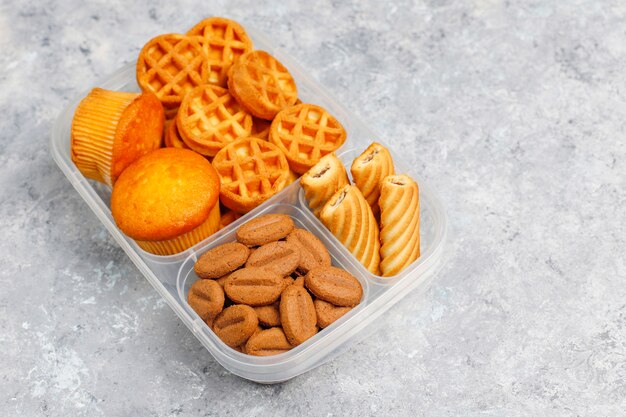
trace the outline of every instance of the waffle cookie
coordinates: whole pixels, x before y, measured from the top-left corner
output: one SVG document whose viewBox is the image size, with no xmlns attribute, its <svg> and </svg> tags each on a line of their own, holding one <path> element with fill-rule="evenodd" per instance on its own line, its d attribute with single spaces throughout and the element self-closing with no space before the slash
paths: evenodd
<svg viewBox="0 0 626 417">
<path fill-rule="evenodd" d="M 265 51 L 251 51 L 241 56 L 231 69 L 228 80 L 228 87 L 231 93 L 244 108 L 255 117 L 271 120 L 282 110 L 295 104 L 297 97 L 297 90 L 295 81 L 287 69 L 275 58 Z"/>
<path fill-rule="evenodd" d="M 80 102 L 74 114 L 71 130 L 71 158 L 81 172 L 86 177 L 112 186 L 124 169 L 137 159 L 160 146 L 164 121 L 162 105 L 154 94 L 150 93 L 139 94 L 113 91 L 95 88 Z"/>
<path fill-rule="evenodd" d="M 335 193 L 328 201 L 320 212 L 320 218 L 322 222 L 337 239 L 364 265 L 366 269 L 375 274 L 379 274 L 380 255 L 379 228 L 369 205 L 358 188 L 352 185 L 346 185 Z"/>
<path fill-rule="evenodd" d="M 174 106 L 176 107 L 164 107 L 164 113 L 166 122 L 174 121 L 176 117 L 178 112 L 178 106 Z"/>
<path fill-rule="evenodd" d="M 259 356 L 270 356 L 280 354 L 286 352 L 292 348 L 292 346 L 288 341 L 283 331 L 280 327 L 273 327 L 254 334 L 249 339 L 246 344 L 246 353 L 250 355 Z"/>
<path fill-rule="evenodd" d="M 233 63 L 238 60 L 240 56 L 247 52 L 252 50 L 253 45 L 244 28 L 236 22 L 229 19 L 218 17 L 211 17 L 201 21 L 186 33 L 189 36 L 198 36 L 202 39 L 201 43 L 208 60 L 210 71 L 208 82 L 220 86 L 225 87 L 227 82 L 227 74 Z"/>
<path fill-rule="evenodd" d="M 219 229 L 220 228 L 221 229 L 227 226 L 235 221 L 242 216 L 238 213 L 231 210 L 226 210 L 221 216 Z"/>
<path fill-rule="evenodd" d="M 282 152 L 273 144 L 254 137 L 247 137 L 228 144 L 215 155 L 212 164 L 217 171 L 221 180 L 220 199 L 223 205 L 239 213 L 246 213 L 277 193 L 286 186 L 289 175 L 289 167 L 286 159 Z"/>
<path fill-rule="evenodd" d="M 394 174 L 394 166 L 392 158 L 387 148 L 376 142 L 372 142 L 365 151 L 354 160 L 350 170 L 355 184 L 361 191 L 370 206 L 375 216 L 378 217 L 380 211 L 378 203 L 380 183 L 386 176 Z"/>
<path fill-rule="evenodd" d="M 392 276 L 397 274 L 417 259 L 420 255 L 420 209 L 419 188 L 417 183 L 407 175 L 392 175 L 384 178 L 381 183 L 379 204 L 381 209 L 380 237 L 382 244 L 380 252 L 382 259 L 381 266 L 382 276 Z"/>
<path fill-rule="evenodd" d="M 287 183 L 287 185 L 289 185 L 296 181 L 300 176 L 300 175 L 291 170 L 289 172 L 289 177 Z"/>
<path fill-rule="evenodd" d="M 176 121 L 172 119 L 172 121 L 167 122 L 167 126 L 165 130 L 164 141 L 165 147 L 170 147 L 187 149 L 189 148 L 184 142 L 180 136 L 177 126 Z"/>
<path fill-rule="evenodd" d="M 252 118 L 237 102 L 226 89 L 211 85 L 205 85 L 194 88 L 186 95 L 180 107 L 176 121 L 177 127 L 182 139 L 189 148 L 201 154 L 208 156 L 213 156 L 226 145 L 239 138 L 250 135 L 252 125 Z"/>
<path fill-rule="evenodd" d="M 346 171 L 344 166 L 333 152 L 321 158 L 319 162 L 303 175 L 301 179 L 301 185 L 304 190 L 305 196 L 312 211 L 318 217 L 321 210 L 330 197 L 338 190 L 349 183 Z"/>
<path fill-rule="evenodd" d="M 181 103 L 185 95 L 195 87 L 207 83 L 209 74 L 209 67 L 207 57 L 200 42 L 202 38 L 175 34 L 165 34 L 153 38 L 144 46 L 139 55 L 136 68 L 137 82 L 143 91 L 150 91 L 156 94 L 171 118 L 175 110 Z"/>
<path fill-rule="evenodd" d="M 289 162 L 290 167 L 295 173 L 303 174 L 313 166 L 324 156 L 335 151 L 345 142 L 347 134 L 340 122 L 320 106 L 309 104 L 300 104 L 281 111 L 273 121 L 270 131 L 270 141 L 278 146 L 285 154 Z"/>
</svg>

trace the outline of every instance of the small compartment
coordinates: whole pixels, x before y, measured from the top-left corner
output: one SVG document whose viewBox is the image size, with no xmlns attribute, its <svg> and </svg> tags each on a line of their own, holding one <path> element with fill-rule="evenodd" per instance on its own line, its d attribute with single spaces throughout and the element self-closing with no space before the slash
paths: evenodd
<svg viewBox="0 0 626 417">
<path fill-rule="evenodd" d="M 349 272 L 357 278 L 363 287 L 362 302 L 330 326 L 320 331 L 313 337 L 302 344 L 285 353 L 270 357 L 258 357 L 242 354 L 224 344 L 206 324 L 201 319 L 189 305 L 187 301 L 190 286 L 199 279 L 195 273 L 193 267 L 199 256 L 211 249 L 222 244 L 236 240 L 235 233 L 241 223 L 237 225 L 229 225 L 228 230 L 224 234 L 199 248 L 184 261 L 178 273 L 177 284 L 178 297 L 186 312 L 195 323 L 194 330 L 209 344 L 224 354 L 248 364 L 265 365 L 270 367 L 279 362 L 290 361 L 297 357 L 303 361 L 316 347 L 321 345 L 327 337 L 333 333 L 336 328 L 343 326 L 349 321 L 355 318 L 366 306 L 369 299 L 369 283 L 348 259 L 343 252 L 339 252 L 326 234 L 320 233 L 319 229 L 303 211 L 294 205 L 277 203 L 268 206 L 255 215 L 277 213 L 289 215 L 294 221 L 297 227 L 308 230 L 320 239 L 328 249 L 332 259 L 332 264 Z"/>
<path fill-rule="evenodd" d="M 355 263 L 362 274 L 377 284 L 388 286 L 394 284 L 417 268 L 432 252 L 441 242 L 443 235 L 433 226 L 437 225 L 436 217 L 441 215 L 442 211 L 440 205 L 432 196 L 425 183 L 415 171 L 415 169 L 409 169 L 407 164 L 385 143 L 379 140 L 377 141 L 388 148 L 392 156 L 397 174 L 408 174 L 418 183 L 420 194 L 420 257 L 397 275 L 389 277 L 384 277 L 373 274 L 367 270 L 323 224 L 313 213 L 309 207 L 304 192 L 301 186 L 298 195 L 299 205 L 316 223 L 320 227 L 329 235 L 329 239 Z M 352 175 L 350 170 L 353 160 L 363 152 L 369 144 L 359 148 L 352 148 L 337 152 L 337 156 L 345 166 L 350 182 L 353 183 Z"/>
</svg>

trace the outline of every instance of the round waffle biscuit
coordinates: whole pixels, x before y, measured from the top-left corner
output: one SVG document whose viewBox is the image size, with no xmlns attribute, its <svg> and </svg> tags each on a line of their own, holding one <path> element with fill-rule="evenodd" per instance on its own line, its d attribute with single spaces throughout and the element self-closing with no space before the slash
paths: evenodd
<svg viewBox="0 0 626 417">
<path fill-rule="evenodd" d="M 258 50 L 246 53 L 232 66 L 228 80 L 228 87 L 231 93 L 243 107 L 247 109 L 250 114 L 262 119 L 271 120 L 282 110 L 295 104 L 297 97 L 297 89 L 295 81 L 285 66 L 267 52 Z"/>
<path fill-rule="evenodd" d="M 136 75 L 137 81 L 142 90 L 155 93 L 164 106 L 169 109 L 174 109 L 179 106 L 186 94 L 195 87 L 207 83 L 209 74 L 209 67 L 207 58 L 201 44 L 201 38 L 175 34 L 164 34 L 151 39 L 142 49 L 139 55 L 136 68 Z"/>
<path fill-rule="evenodd" d="M 236 22 L 228 19 L 217 17 L 211 17 L 201 21 L 188 31 L 186 35 L 202 37 L 201 44 L 208 59 L 210 70 L 208 82 L 220 86 L 225 87 L 227 82 L 227 74 L 233 63 L 238 60 L 240 56 L 247 52 L 252 50 L 253 46 L 252 42 L 243 27 Z"/>
<path fill-rule="evenodd" d="M 180 136 L 179 132 L 177 127 L 176 120 L 172 120 L 167 122 L 167 126 L 165 130 L 164 139 L 164 143 L 165 147 L 170 147 L 187 149 L 189 148 L 184 142 Z"/>
<path fill-rule="evenodd" d="M 247 137 L 233 142 L 227 145 L 216 154 L 212 163 L 219 175 L 221 180 L 220 199 L 223 205 L 239 213 L 246 213 L 254 208 L 280 191 L 286 186 L 289 175 L 289 166 L 284 154 L 274 145 L 261 139 L 253 137 Z"/>
<path fill-rule="evenodd" d="M 295 173 L 303 174 L 316 164 L 322 157 L 337 150 L 345 142 L 347 134 L 342 124 L 323 108 L 312 104 L 300 104 L 281 111 L 273 121 L 270 131 L 270 141 L 279 147 L 285 154 L 289 162 L 290 167 Z"/>
<path fill-rule="evenodd" d="M 237 102 L 226 89 L 208 84 L 195 88 L 187 94 L 180 107 L 176 121 L 179 134 L 186 145 L 194 151 L 207 156 L 213 156 L 226 145 L 239 138 L 249 136 L 252 126 L 252 118 Z"/>
</svg>

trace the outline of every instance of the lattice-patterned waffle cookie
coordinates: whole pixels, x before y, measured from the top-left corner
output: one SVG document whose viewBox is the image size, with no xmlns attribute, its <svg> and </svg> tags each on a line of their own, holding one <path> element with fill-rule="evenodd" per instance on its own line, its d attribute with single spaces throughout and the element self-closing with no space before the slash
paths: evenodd
<svg viewBox="0 0 626 417">
<path fill-rule="evenodd" d="M 285 154 L 289 162 L 290 167 L 295 173 L 303 174 L 319 161 L 322 157 L 337 150 L 346 140 L 346 132 L 341 123 L 320 106 L 309 104 L 300 104 L 286 109 L 280 112 L 273 121 L 270 131 L 270 141 L 278 146 Z"/>
<path fill-rule="evenodd" d="M 239 138 L 249 136 L 252 126 L 252 118 L 237 102 L 226 89 L 211 85 L 204 85 L 195 88 L 187 94 L 181 105 L 176 120 L 178 131 L 185 144 L 195 151 L 204 155 L 213 156 L 226 145 Z"/>
<path fill-rule="evenodd" d="M 226 211 L 222 213 L 220 221 L 220 229 L 221 229 L 227 226 L 235 221 L 242 216 L 240 215 L 242 214 L 233 211 L 231 210 L 226 210 Z"/>
<path fill-rule="evenodd" d="M 168 122 L 172 121 L 176 118 L 179 107 L 177 104 L 176 106 L 172 107 L 164 107 L 164 114 L 166 122 Z"/>
<path fill-rule="evenodd" d="M 201 44 L 208 58 L 208 63 L 210 68 L 210 72 L 208 82 L 220 86 L 226 87 L 228 71 L 234 62 L 242 55 L 247 52 L 252 50 L 253 44 L 242 26 L 236 22 L 228 19 L 217 17 L 213 17 L 202 20 L 188 31 L 187 35 L 192 36 L 198 36 L 202 38 Z"/>
<path fill-rule="evenodd" d="M 184 142 L 180 136 L 179 132 L 177 127 L 176 120 L 172 120 L 167 122 L 167 126 L 165 130 L 164 141 L 165 147 L 184 148 L 189 148 Z"/>
<path fill-rule="evenodd" d="M 136 73 L 137 81 L 142 90 L 154 92 L 165 107 L 173 114 L 175 108 L 179 106 L 186 94 L 195 87 L 207 83 L 209 72 L 208 60 L 201 46 L 199 37 L 193 37 L 177 34 L 166 34 L 155 37 L 146 44 L 141 51 L 137 62 Z"/>
<path fill-rule="evenodd" d="M 272 120 L 278 112 L 290 106 L 294 105 L 297 99 L 297 90 L 295 81 L 287 69 L 275 58 L 265 51 L 251 51 L 241 56 L 239 60 L 232 66 L 228 82 L 228 87 L 231 93 L 248 112 L 257 117 L 268 120 Z"/>
<path fill-rule="evenodd" d="M 212 164 L 219 174 L 221 181 L 220 200 L 225 206 L 239 213 L 246 213 L 280 191 L 287 185 L 289 174 L 289 165 L 283 153 L 272 143 L 253 137 L 247 137 L 228 144 L 215 155 Z"/>
</svg>

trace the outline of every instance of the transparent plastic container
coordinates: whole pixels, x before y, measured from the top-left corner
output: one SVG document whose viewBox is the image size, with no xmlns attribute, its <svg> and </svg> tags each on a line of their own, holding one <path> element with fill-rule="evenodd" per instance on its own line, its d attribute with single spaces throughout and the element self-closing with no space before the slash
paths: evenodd
<svg viewBox="0 0 626 417">
<path fill-rule="evenodd" d="M 52 130 L 50 148 L 52 156 L 67 178 L 137 267 L 183 322 L 221 365 L 238 376 L 261 383 L 275 383 L 287 380 L 306 372 L 332 359 L 344 351 L 364 334 L 364 329 L 400 299 L 419 287 L 423 288 L 441 266 L 447 225 L 445 213 L 437 196 L 411 167 L 407 166 L 390 148 L 398 173 L 407 173 L 417 181 L 420 187 L 421 231 L 421 257 L 398 275 L 388 278 L 378 277 L 368 272 L 341 244 L 309 210 L 298 180 L 269 200 L 225 228 L 183 252 L 168 256 L 159 256 L 146 252 L 117 228 L 109 210 L 110 189 L 104 185 L 86 180 L 70 159 L 70 132 L 73 113 L 84 93 L 61 112 Z M 311 231 L 325 244 L 332 256 L 333 264 L 345 269 L 359 279 L 364 289 L 361 303 L 334 323 L 304 343 L 283 354 L 270 357 L 254 357 L 237 352 L 223 343 L 191 308 L 186 301 L 189 288 L 197 278 L 193 270 L 193 264 L 202 253 L 220 244 L 235 240 L 235 231 L 242 223 L 265 213 L 282 213 L 290 215 L 298 226 Z M 372 141 L 385 142 L 361 121 L 337 102 L 295 62 L 260 34 L 248 28 L 256 48 L 265 50 L 277 57 L 290 71 L 296 80 L 301 100 L 321 105 L 341 121 L 348 133 L 347 142 L 336 152 L 347 167 Z M 139 91 L 135 78 L 135 62 L 124 67 L 98 84 L 101 88 L 124 91 Z"/>
</svg>

